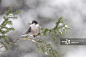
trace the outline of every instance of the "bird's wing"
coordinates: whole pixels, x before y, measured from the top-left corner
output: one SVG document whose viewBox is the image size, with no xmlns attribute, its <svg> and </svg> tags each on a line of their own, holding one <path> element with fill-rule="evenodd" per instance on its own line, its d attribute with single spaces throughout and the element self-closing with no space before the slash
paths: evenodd
<svg viewBox="0 0 86 57">
<path fill-rule="evenodd" d="M 31 27 L 27 30 L 28 31 L 20 36 L 20 37 L 28 35 L 28 33 L 32 32 L 31 31 Z"/>
<path fill-rule="evenodd" d="M 25 34 L 29 34 L 27 33 L 31 32 L 31 27 L 30 27 Z"/>
<path fill-rule="evenodd" d="M 38 26 L 40 32 L 41 28 L 39 25 L 39 28 Z"/>
</svg>

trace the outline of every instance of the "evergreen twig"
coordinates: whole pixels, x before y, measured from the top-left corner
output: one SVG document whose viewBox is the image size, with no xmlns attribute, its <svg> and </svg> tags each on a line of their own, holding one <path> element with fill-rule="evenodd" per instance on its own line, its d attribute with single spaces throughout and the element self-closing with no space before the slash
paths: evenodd
<svg viewBox="0 0 86 57">
<path fill-rule="evenodd" d="M 11 19 L 14 18 L 15 20 L 16 17 L 14 16 L 20 12 L 22 11 L 19 10 L 13 13 L 17 13 L 14 15 L 12 13 L 12 6 L 9 6 L 8 12 L 7 10 L 5 13 L 6 16 L 3 16 L 4 20 L 0 25 L 0 39 L 4 39 L 4 42 L 0 41 L 1 44 L 4 45 L 6 45 L 3 43 L 7 43 L 8 44 L 9 43 L 9 39 L 6 35 L 7 33 L 13 30 L 16 30 L 12 27 L 8 27 L 5 25 L 12 25 L 12 21 L 8 20 L 11 18 Z M 8 47 L 7 46 L 3 46 L 7 49 L 5 50 L 8 50 Z M 11 42 L 9 45 L 11 48 L 11 44 L 10 46 Z"/>
<path fill-rule="evenodd" d="M 18 45 L 18 44 L 16 44 L 14 42 L 18 41 L 18 40 L 28 40 L 34 42 L 35 43 L 38 50 L 38 52 L 42 52 L 44 54 L 50 55 L 51 57 L 60 57 L 58 53 L 55 49 L 54 50 L 51 44 L 46 43 L 47 42 L 41 39 L 38 39 L 33 37 L 29 37 L 29 38 L 26 36 L 24 38 L 20 38 L 13 41 L 12 42 L 9 42 L 9 40 L 5 34 L 11 31 L 11 30 L 16 30 L 14 28 L 9 28 L 5 26 L 8 24 L 12 25 L 12 21 L 9 21 L 9 18 L 12 18 L 9 15 L 15 15 L 21 12 L 19 9 L 18 11 L 15 12 L 12 14 L 12 6 L 9 7 L 8 11 L 5 12 L 6 16 L 3 17 L 4 18 L 4 21 L 1 23 L 1 25 L 0 25 L 0 32 L 2 35 L 0 35 L 0 39 L 2 39 L 3 38 L 5 41 L 6 44 L 4 44 L 4 42 L 0 41 L 0 42 L 3 46 L 0 47 L 0 49 L 4 47 L 6 48 L 6 50 L 8 50 L 7 45 L 11 46 L 12 43 L 13 45 Z M 62 32 L 65 31 L 66 32 L 66 29 L 70 29 L 70 27 L 68 25 L 63 24 L 62 17 L 59 18 L 58 21 L 56 22 L 56 26 L 53 28 L 52 29 L 45 28 L 45 29 L 44 28 L 41 28 L 41 33 L 38 35 L 37 36 L 47 36 L 50 35 L 53 41 L 56 41 L 56 38 L 53 35 L 56 35 L 59 34 L 62 35 L 63 33 Z M 6 31 L 4 31 L 3 29 L 6 29 Z M 35 40 L 32 40 L 32 38 Z M 12 17 L 15 18 L 15 17 Z M 8 18 L 8 17 L 10 17 Z M 8 17 L 7 17 L 8 16 Z M 17 17 L 16 17 L 17 18 Z M 6 52 L 6 51 L 5 52 Z"/>
</svg>

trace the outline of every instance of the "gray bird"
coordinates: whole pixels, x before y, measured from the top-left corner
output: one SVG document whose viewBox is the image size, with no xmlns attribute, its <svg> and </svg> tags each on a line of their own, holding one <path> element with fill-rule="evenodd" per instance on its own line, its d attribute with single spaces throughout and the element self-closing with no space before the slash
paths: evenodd
<svg viewBox="0 0 86 57">
<path fill-rule="evenodd" d="M 34 36 L 34 37 L 40 33 L 41 28 L 38 23 L 37 21 L 33 20 L 31 22 L 30 20 L 30 24 L 29 22 L 30 27 L 25 34 L 21 35 L 24 36 L 25 36 L 29 34 L 30 36 Z"/>
</svg>

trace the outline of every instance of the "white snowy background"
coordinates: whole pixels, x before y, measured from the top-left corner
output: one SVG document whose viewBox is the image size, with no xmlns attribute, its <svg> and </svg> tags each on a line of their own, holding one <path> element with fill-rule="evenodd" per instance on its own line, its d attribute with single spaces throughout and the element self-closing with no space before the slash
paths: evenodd
<svg viewBox="0 0 86 57">
<path fill-rule="evenodd" d="M 63 17 L 64 23 L 65 23 L 71 26 L 72 28 L 70 31 L 69 29 L 67 34 L 64 33 L 63 36 L 58 36 L 60 35 L 55 36 L 57 37 L 57 42 L 53 43 L 50 37 L 42 37 L 42 39 L 43 39 L 49 43 L 51 43 L 56 50 L 57 50 L 60 55 L 60 57 L 86 57 L 86 46 L 84 45 L 72 45 L 64 46 L 60 45 L 60 43 L 59 42 L 61 37 L 64 38 L 86 38 L 86 0 L 0 0 L 0 24 L 3 20 L 3 16 L 6 14 L 4 14 L 6 10 L 7 10 L 10 5 L 14 6 L 13 7 L 13 12 L 14 12 L 19 9 L 22 11 L 17 17 L 19 18 L 15 20 L 11 20 L 13 21 L 13 26 L 15 29 L 15 31 L 13 31 L 7 34 L 8 38 L 9 36 L 10 41 L 14 40 L 19 38 L 20 35 L 26 32 L 29 27 L 28 22 L 29 24 L 29 21 L 33 20 L 37 20 L 41 27 L 44 28 L 53 28 L 55 26 L 55 22 L 57 21 L 59 17 Z M 34 43 L 33 43 L 29 41 L 17 41 L 18 44 L 21 44 L 17 46 L 13 45 L 10 49 L 9 51 L 5 52 L 0 52 L 0 57 L 50 57 L 47 55 L 43 55 L 45 54 L 38 53 Z M 4 50 L 4 48 L 0 49 L 3 50 Z"/>
</svg>

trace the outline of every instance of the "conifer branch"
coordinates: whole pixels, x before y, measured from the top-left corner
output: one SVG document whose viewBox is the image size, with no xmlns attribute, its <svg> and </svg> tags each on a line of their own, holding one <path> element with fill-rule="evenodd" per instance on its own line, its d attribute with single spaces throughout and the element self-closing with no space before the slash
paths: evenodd
<svg viewBox="0 0 86 57">
<path fill-rule="evenodd" d="M 52 49 L 51 45 L 46 43 L 46 42 L 43 41 L 44 41 L 33 37 L 29 37 L 29 38 L 19 38 L 19 39 L 17 39 L 11 42 L 10 42 L 0 47 L 0 49 L 6 46 L 6 45 L 13 44 L 14 45 L 14 42 L 18 41 L 18 40 L 28 40 L 33 42 L 36 43 L 37 48 L 39 48 L 38 46 L 40 46 L 41 48 L 40 48 L 42 50 L 42 53 L 45 53 L 45 51 L 48 52 L 49 54 L 46 54 L 51 56 L 56 56 L 59 57 L 59 54 L 58 53 L 54 55 L 53 53 L 54 52 L 55 53 L 56 51 L 54 49 Z M 51 49 L 51 51 L 53 51 L 53 52 L 48 51 L 49 50 Z M 32 38 L 35 40 L 32 40 Z M 6 51 L 3 51 L 3 52 L 6 52 Z M 44 51 L 44 49 L 46 50 Z M 36 41 L 35 41 L 36 40 Z M 47 51 L 46 51 L 47 50 Z M 53 54 L 53 55 L 52 55 Z"/>
<path fill-rule="evenodd" d="M 5 35 L 9 32 L 15 30 L 13 27 L 8 27 L 5 25 L 12 25 L 12 21 L 8 20 L 11 18 L 12 19 L 16 19 L 17 17 L 16 16 L 12 14 L 12 6 L 9 6 L 8 12 L 7 10 L 5 13 L 6 16 L 3 16 L 4 20 L 0 25 L 0 39 L 3 39 L 4 41 L 5 42 L 0 41 L 1 44 L 4 45 L 6 45 L 3 43 L 9 43 L 9 38 Z M 19 14 L 18 13 L 22 11 L 19 10 L 13 13 Z M 8 47 L 7 46 L 3 46 L 7 49 L 5 50 L 8 50 Z M 11 48 L 11 44 L 10 46 L 11 42 L 9 45 Z"/>
<path fill-rule="evenodd" d="M 8 24 L 12 25 L 12 21 L 9 21 L 10 18 L 18 18 L 13 15 L 15 15 L 21 12 L 20 10 L 16 11 L 17 12 L 12 13 L 12 6 L 10 6 L 8 10 L 8 11 L 5 12 L 6 16 L 2 17 L 4 18 L 4 20 L 0 25 L 0 33 L 3 35 L 0 35 L 0 39 L 4 38 L 2 39 L 4 39 L 6 44 L 3 43 L 5 42 L 0 41 L 0 42 L 3 46 L 0 47 L 0 49 L 4 47 L 5 47 L 8 52 L 8 48 L 7 45 L 11 46 L 11 44 L 15 45 L 19 45 L 14 43 L 15 42 L 21 40 L 28 40 L 35 43 L 37 48 L 38 52 L 42 52 L 44 54 L 50 55 L 52 57 L 60 57 L 57 51 L 54 49 L 53 48 L 51 44 L 45 43 L 47 42 L 41 39 L 39 39 L 32 37 L 27 38 L 29 37 L 27 36 L 23 37 L 25 38 L 20 38 L 15 40 L 11 42 L 9 42 L 9 40 L 7 36 L 5 34 L 11 31 L 11 30 L 15 30 L 13 27 L 9 28 L 5 26 Z M 41 31 L 39 35 L 36 36 L 51 36 L 52 40 L 55 41 L 56 41 L 56 37 L 52 35 L 57 35 L 58 34 L 62 35 L 64 30 L 65 33 L 67 29 L 71 29 L 70 28 L 69 26 L 64 24 L 62 20 L 62 17 L 60 17 L 56 23 L 56 26 L 55 27 L 51 29 L 45 28 L 46 29 L 42 28 L 41 27 Z M 5 31 L 2 29 L 7 29 Z M 32 40 L 32 38 L 33 38 L 33 39 Z M 5 50 L 5 52 L 6 52 L 6 51 Z"/>
</svg>

